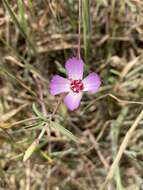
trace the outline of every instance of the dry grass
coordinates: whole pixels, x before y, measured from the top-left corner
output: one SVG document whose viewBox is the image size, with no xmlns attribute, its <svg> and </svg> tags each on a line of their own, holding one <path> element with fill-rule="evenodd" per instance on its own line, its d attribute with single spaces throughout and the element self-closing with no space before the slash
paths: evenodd
<svg viewBox="0 0 143 190">
<path fill-rule="evenodd" d="M 143 14 L 143 4 L 141 0 L 127 0 L 119 1 L 115 0 L 89 1 L 83 0 L 83 15 L 81 29 L 82 34 L 81 39 L 81 53 L 86 65 L 86 75 L 88 71 L 95 71 L 99 73 L 102 79 L 102 86 L 99 91 L 94 95 L 86 94 L 83 99 L 80 108 L 74 112 L 69 112 L 63 103 L 56 115 L 55 121 L 72 132 L 78 139 L 77 143 L 70 141 L 67 137 L 62 135 L 57 129 L 53 128 L 52 132 L 46 131 L 35 151 L 28 161 L 23 162 L 23 155 L 25 151 L 38 136 L 46 121 L 41 119 L 40 111 L 49 118 L 56 105 L 58 98 L 52 97 L 49 93 L 48 88 L 49 82 L 53 74 L 58 73 L 65 75 L 65 71 L 63 67 L 66 59 L 76 54 L 77 43 L 78 39 L 77 31 L 78 21 L 78 5 L 76 0 L 58 1 L 54 0 L 26 1 L 17 0 L 9 1 L 3 0 L 0 4 L 0 190 L 86 190 L 98 190 L 106 184 L 105 189 L 110 190 L 141 190 L 143 183 L 143 141 L 143 117 L 139 115 L 143 109 L 143 22 L 142 18 Z M 42 96 L 45 103 L 45 109 L 41 111 Z M 38 78 L 40 82 L 40 87 L 36 80 Z M 35 102 L 36 108 L 32 108 Z"/>
</svg>

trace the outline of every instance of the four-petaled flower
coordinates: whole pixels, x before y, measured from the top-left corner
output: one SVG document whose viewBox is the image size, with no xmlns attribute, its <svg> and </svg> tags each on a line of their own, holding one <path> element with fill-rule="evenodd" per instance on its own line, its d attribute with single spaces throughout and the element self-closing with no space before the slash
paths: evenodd
<svg viewBox="0 0 143 190">
<path fill-rule="evenodd" d="M 83 70 L 84 64 L 82 59 L 79 59 L 74 57 L 67 60 L 65 66 L 67 72 L 68 78 L 64 78 L 58 75 L 53 76 L 53 77 L 50 84 L 50 93 L 53 95 L 57 95 L 61 93 L 69 93 L 65 96 L 64 101 L 64 102 L 70 110 L 73 110 L 79 107 L 80 101 L 82 97 L 82 93 L 85 91 L 90 91 L 88 92 L 94 93 L 98 90 L 101 84 L 101 81 L 99 75 L 93 72 L 89 74 L 86 78 L 83 79 Z"/>
</svg>

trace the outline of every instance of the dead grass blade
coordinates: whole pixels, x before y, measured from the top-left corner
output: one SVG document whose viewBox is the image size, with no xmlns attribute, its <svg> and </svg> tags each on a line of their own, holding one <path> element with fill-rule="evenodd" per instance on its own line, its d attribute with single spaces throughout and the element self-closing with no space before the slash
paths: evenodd
<svg viewBox="0 0 143 190">
<path fill-rule="evenodd" d="M 4 123 L 5 122 L 15 115 L 24 108 L 28 105 L 27 103 L 23 105 L 16 109 L 14 109 L 1 116 L 0 117 L 0 123 Z M 0 126 L 1 128 L 1 124 Z"/>
<path fill-rule="evenodd" d="M 109 181 L 113 178 L 114 173 L 119 164 L 120 159 L 121 159 L 124 152 L 133 134 L 133 133 L 137 127 L 139 123 L 143 117 L 143 109 L 138 116 L 133 124 L 127 132 L 123 141 L 121 145 L 114 161 L 110 168 L 104 183 L 100 189 L 100 190 L 104 190 Z"/>
</svg>

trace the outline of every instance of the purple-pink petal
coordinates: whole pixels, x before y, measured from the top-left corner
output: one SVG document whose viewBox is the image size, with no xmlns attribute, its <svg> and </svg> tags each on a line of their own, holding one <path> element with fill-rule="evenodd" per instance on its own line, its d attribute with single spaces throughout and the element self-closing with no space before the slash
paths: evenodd
<svg viewBox="0 0 143 190">
<path fill-rule="evenodd" d="M 71 58 L 66 61 L 65 67 L 69 78 L 78 80 L 83 78 L 83 70 L 84 64 L 82 60 L 83 59 L 79 59 L 75 57 Z"/>
<path fill-rule="evenodd" d="M 82 95 L 81 93 L 74 93 L 70 92 L 64 99 L 64 102 L 68 108 L 72 111 L 79 107 L 80 102 Z"/>
<path fill-rule="evenodd" d="M 56 95 L 62 93 L 71 91 L 70 90 L 70 82 L 69 80 L 58 75 L 57 75 L 53 76 L 53 77 L 50 84 L 50 91 L 51 95 Z"/>
<path fill-rule="evenodd" d="M 89 91 L 92 93 L 98 92 L 97 91 L 99 88 L 101 84 L 101 80 L 98 74 L 94 73 L 90 73 L 83 81 L 84 87 L 84 91 Z"/>
</svg>

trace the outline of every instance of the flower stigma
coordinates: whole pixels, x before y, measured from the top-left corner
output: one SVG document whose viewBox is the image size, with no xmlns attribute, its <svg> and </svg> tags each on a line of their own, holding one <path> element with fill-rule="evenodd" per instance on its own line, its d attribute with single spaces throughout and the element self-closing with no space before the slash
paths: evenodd
<svg viewBox="0 0 143 190">
<path fill-rule="evenodd" d="M 84 89 L 84 85 L 82 81 L 83 80 L 78 79 L 80 80 L 74 80 L 70 79 L 71 83 L 70 84 L 70 88 L 74 93 L 78 93 L 82 91 Z"/>
</svg>

